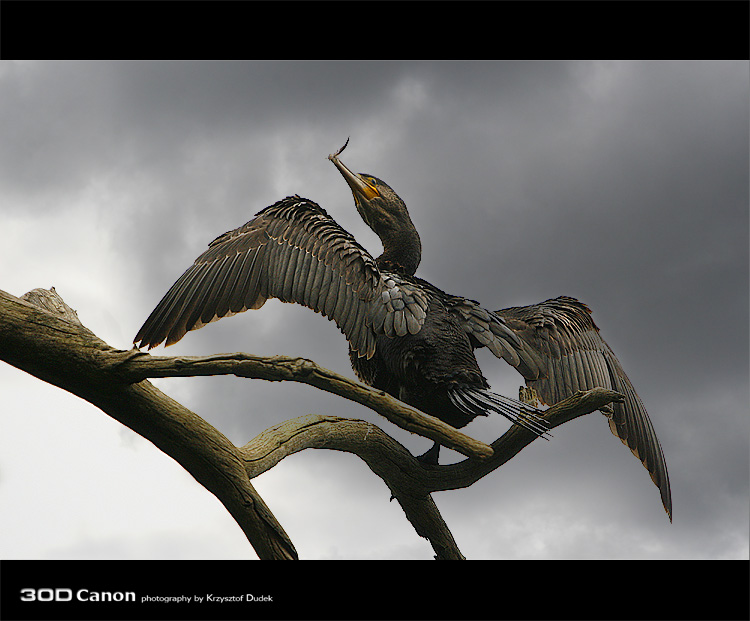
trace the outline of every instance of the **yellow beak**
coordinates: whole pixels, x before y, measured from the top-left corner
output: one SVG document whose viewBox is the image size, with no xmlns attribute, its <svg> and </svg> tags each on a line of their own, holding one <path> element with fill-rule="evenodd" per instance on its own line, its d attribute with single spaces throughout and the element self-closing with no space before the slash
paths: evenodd
<svg viewBox="0 0 750 621">
<path fill-rule="evenodd" d="M 327 156 L 338 169 L 350 187 L 357 202 L 361 197 L 368 201 L 376 197 L 381 196 L 375 185 L 367 181 L 360 175 L 349 170 L 338 158 L 338 153 Z"/>
</svg>

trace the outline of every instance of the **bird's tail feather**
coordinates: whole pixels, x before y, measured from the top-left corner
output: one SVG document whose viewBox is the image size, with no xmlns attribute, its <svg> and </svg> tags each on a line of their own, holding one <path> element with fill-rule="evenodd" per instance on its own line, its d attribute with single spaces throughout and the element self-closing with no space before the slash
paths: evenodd
<svg viewBox="0 0 750 621">
<path fill-rule="evenodd" d="M 495 412 L 505 417 L 513 423 L 523 427 L 543 438 L 548 440 L 551 435 L 546 421 L 540 416 L 541 410 L 517 400 L 497 394 L 487 390 L 464 385 L 460 385 L 450 390 L 448 394 L 451 401 L 457 408 L 473 416 L 481 415 L 486 416 L 489 411 Z"/>
</svg>

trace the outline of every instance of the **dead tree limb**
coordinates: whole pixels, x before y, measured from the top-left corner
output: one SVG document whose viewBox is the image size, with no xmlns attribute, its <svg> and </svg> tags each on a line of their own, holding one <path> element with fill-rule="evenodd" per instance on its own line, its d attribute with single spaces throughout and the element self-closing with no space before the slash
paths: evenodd
<svg viewBox="0 0 750 621">
<path fill-rule="evenodd" d="M 385 482 L 419 535 L 429 540 L 438 559 L 460 559 L 464 558 L 430 495 L 434 491 L 466 487 L 501 465 L 538 437 L 517 425 L 492 444 L 492 448 L 435 419 L 405 405 L 383 393 L 322 368 L 306 359 L 281 357 L 266 358 L 239 353 L 202 357 L 174 357 L 152 356 L 134 349 L 127 351 L 112 348 L 79 323 L 76 315 L 53 290 L 35 290 L 19 299 L 0 291 L 0 359 L 86 400 L 147 439 L 178 462 L 223 503 L 262 559 L 293 559 L 298 557 L 291 541 L 251 483 L 252 478 L 275 466 L 286 456 L 311 447 L 355 453 Z M 203 419 L 159 391 L 146 378 L 223 374 L 277 381 L 291 380 L 306 383 L 370 407 L 404 429 L 431 438 L 470 457 L 459 463 L 445 466 L 426 465 L 416 460 L 407 449 L 372 423 L 329 416 L 306 416 L 286 421 L 263 432 L 243 447 L 237 447 Z M 609 390 L 595 389 L 569 398 L 544 412 L 552 427 L 598 409 L 622 396 Z"/>
<path fill-rule="evenodd" d="M 243 353 L 220 354 L 203 357 L 177 357 L 155 356 L 132 349 L 112 371 L 119 381 L 137 382 L 147 378 L 200 376 L 233 374 L 240 377 L 278 381 L 294 381 L 308 384 L 366 406 L 380 414 L 401 428 L 434 440 L 469 457 L 486 458 L 492 454 L 492 449 L 486 444 L 470 437 L 440 420 L 416 410 L 393 398 L 383 391 L 374 389 L 324 368 L 307 359 L 282 356 L 264 357 Z"/>
<path fill-rule="evenodd" d="M 34 295 L 27 294 L 27 299 L 52 298 L 44 309 L 0 291 L 0 359 L 35 376 L 76 395 L 93 404 L 152 443 L 179 463 L 200 483 L 217 496 L 240 526 L 261 559 L 297 559 L 297 554 L 290 539 L 250 482 L 235 446 L 222 434 L 198 416 L 145 381 L 133 384 L 111 382 L 106 363 L 108 352 L 116 357 L 123 353 L 110 347 L 78 322 L 75 315 L 53 291 L 46 297 L 37 289 Z M 46 308 L 55 309 L 59 302 L 62 312 L 51 313 Z"/>
</svg>

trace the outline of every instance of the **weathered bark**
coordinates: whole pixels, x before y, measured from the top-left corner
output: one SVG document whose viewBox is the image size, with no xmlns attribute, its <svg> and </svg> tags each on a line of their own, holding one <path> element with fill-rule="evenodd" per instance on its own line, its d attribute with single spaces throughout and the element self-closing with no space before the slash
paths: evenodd
<svg viewBox="0 0 750 621">
<path fill-rule="evenodd" d="M 127 351 L 112 348 L 79 323 L 76 315 L 53 290 L 35 290 L 19 299 L 0 291 L 0 359 L 84 399 L 147 439 L 179 463 L 226 506 L 262 559 L 293 559 L 298 557 L 291 541 L 251 483 L 252 478 L 273 467 L 286 456 L 311 447 L 355 453 L 385 482 L 419 535 L 429 540 L 438 559 L 463 559 L 461 553 L 430 495 L 434 491 L 467 487 L 507 461 L 537 438 L 535 434 L 515 426 L 489 446 L 376 390 L 322 368 L 311 361 L 299 358 L 275 357 L 266 358 L 240 353 L 200 357 L 155 357 L 135 349 Z M 445 466 L 426 465 L 416 460 L 403 446 L 372 423 L 329 416 L 306 416 L 283 422 L 267 430 L 240 448 L 201 418 L 155 388 L 146 378 L 230 374 L 242 377 L 306 383 L 367 406 L 403 428 L 430 438 L 469 456 L 462 462 Z M 576 395 L 548 409 L 544 416 L 553 427 L 598 409 L 621 397 L 615 392 L 597 389 Z"/>
<path fill-rule="evenodd" d="M 151 442 L 179 463 L 200 483 L 217 496 L 240 526 L 261 559 L 296 559 L 297 554 L 291 541 L 252 485 L 245 472 L 243 462 L 235 446 L 222 434 L 198 416 L 157 389 L 148 381 L 131 384 L 112 381 L 110 367 L 125 353 L 110 347 L 78 322 L 74 312 L 57 298 L 63 312 L 53 314 L 45 309 L 54 307 L 54 289 L 44 310 L 0 291 L 0 359 L 54 385 L 58 386 L 88 401 Z M 40 293 L 37 289 L 36 296 L 25 296 L 32 300 L 39 299 Z"/>
</svg>

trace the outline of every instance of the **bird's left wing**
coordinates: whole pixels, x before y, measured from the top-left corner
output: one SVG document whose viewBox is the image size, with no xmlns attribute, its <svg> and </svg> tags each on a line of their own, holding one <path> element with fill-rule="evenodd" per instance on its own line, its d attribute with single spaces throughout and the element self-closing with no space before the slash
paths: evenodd
<svg viewBox="0 0 750 621">
<path fill-rule="evenodd" d="M 624 403 L 613 403 L 613 413 L 608 415 L 610 429 L 646 467 L 655 485 L 659 488 L 663 504 L 668 516 L 672 520 L 672 505 L 669 478 L 662 448 L 645 407 L 613 351 L 602 338 L 587 306 L 574 298 L 560 297 L 534 305 L 502 309 L 495 312 L 522 342 L 518 358 L 525 363 L 516 365 L 525 378 L 527 385 L 533 387 L 544 403 L 553 404 L 579 391 L 602 387 L 622 393 L 625 397 Z"/>
<path fill-rule="evenodd" d="M 456 314 L 475 347 L 488 347 L 496 357 L 504 359 L 518 370 L 545 404 L 555 404 L 579 391 L 600 387 L 617 391 L 625 395 L 625 403 L 613 403 L 613 412 L 608 414 L 610 429 L 646 467 L 660 492 L 664 507 L 671 520 L 672 512 L 670 483 L 662 449 L 646 409 L 614 353 L 601 336 L 586 305 L 571 297 L 560 297 L 534 305 L 490 311 L 471 300 L 455 297 L 448 300 L 448 307 Z"/>
</svg>

